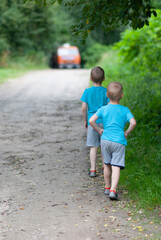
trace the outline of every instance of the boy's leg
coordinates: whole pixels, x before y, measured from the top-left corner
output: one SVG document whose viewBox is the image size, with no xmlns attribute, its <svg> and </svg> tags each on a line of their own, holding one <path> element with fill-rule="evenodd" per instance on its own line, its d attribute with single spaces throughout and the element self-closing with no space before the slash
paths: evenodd
<svg viewBox="0 0 161 240">
<path fill-rule="evenodd" d="M 112 158 L 111 162 L 112 170 L 112 182 L 109 197 L 110 199 L 117 200 L 118 198 L 117 194 L 116 193 L 117 187 L 119 182 L 120 174 L 120 169 L 123 169 L 125 166 L 125 145 L 123 145 L 119 143 L 112 142 L 111 146 L 112 150 Z"/>
<path fill-rule="evenodd" d="M 97 147 L 90 147 L 90 158 L 91 168 L 91 172 L 92 170 L 95 171 L 96 169 L 96 163 L 97 151 Z"/>
<path fill-rule="evenodd" d="M 105 188 L 109 189 L 111 186 L 111 166 L 109 163 L 108 165 L 104 164 L 104 174 Z"/>
<path fill-rule="evenodd" d="M 101 152 L 101 156 L 102 162 L 102 172 L 104 169 L 104 159 L 102 154 L 102 150 Z M 101 145 L 100 148 L 101 150 Z"/>
<path fill-rule="evenodd" d="M 99 141 L 101 153 L 102 165 L 102 173 L 103 175 L 104 167 L 104 160 L 101 148 L 101 136 L 99 136 Z M 99 127 L 103 128 L 103 124 L 101 123 L 97 124 L 99 125 Z"/>
<path fill-rule="evenodd" d="M 102 156 L 104 160 L 104 174 L 105 188 L 105 192 L 103 192 L 107 195 L 109 195 L 111 183 L 111 158 L 110 145 L 109 141 L 103 140 L 101 140 L 101 148 Z"/>
<path fill-rule="evenodd" d="M 119 180 L 120 176 L 120 167 L 114 166 L 112 166 L 112 179 L 111 190 L 114 190 L 116 192 Z"/>
</svg>

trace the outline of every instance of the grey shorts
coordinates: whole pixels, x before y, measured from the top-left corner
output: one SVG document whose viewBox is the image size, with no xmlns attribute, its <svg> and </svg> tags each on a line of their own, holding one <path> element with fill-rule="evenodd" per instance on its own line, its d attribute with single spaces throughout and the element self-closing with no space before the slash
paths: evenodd
<svg viewBox="0 0 161 240">
<path fill-rule="evenodd" d="M 87 132 L 87 139 L 86 146 L 91 147 L 99 147 L 101 143 L 100 137 L 101 139 L 101 135 L 93 129 L 91 125 L 88 125 Z M 101 123 L 97 123 L 98 126 L 102 128 L 103 128 L 103 124 Z"/>
<path fill-rule="evenodd" d="M 101 140 L 101 149 L 104 160 L 104 162 L 106 165 L 111 164 L 109 165 L 120 167 L 122 169 L 126 168 L 125 167 L 125 145 L 123 145 L 119 143 L 109 141 L 105 140 Z"/>
</svg>

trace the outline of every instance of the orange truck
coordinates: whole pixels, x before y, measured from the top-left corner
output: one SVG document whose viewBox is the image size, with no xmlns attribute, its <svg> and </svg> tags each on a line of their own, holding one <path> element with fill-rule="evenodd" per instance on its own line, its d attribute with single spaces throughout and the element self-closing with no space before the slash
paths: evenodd
<svg viewBox="0 0 161 240">
<path fill-rule="evenodd" d="M 81 58 L 78 47 L 74 46 L 70 46 L 69 44 L 65 44 L 57 48 L 57 62 L 58 68 L 80 68 L 81 60 Z"/>
</svg>

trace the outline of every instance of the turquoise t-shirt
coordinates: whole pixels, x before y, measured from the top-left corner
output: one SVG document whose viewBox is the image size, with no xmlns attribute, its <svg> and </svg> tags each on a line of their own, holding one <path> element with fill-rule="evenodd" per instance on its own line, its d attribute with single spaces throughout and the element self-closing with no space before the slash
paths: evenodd
<svg viewBox="0 0 161 240">
<path fill-rule="evenodd" d="M 88 117 L 87 121 L 89 126 L 89 120 L 96 112 L 100 107 L 107 105 L 108 101 L 109 103 L 109 99 L 106 95 L 107 91 L 107 89 L 101 86 L 97 87 L 93 86 L 92 87 L 85 89 L 85 90 L 81 98 L 81 101 L 87 103 L 88 107 Z M 95 122 L 100 123 L 102 123 L 102 121 L 103 120 L 99 119 Z"/>
<path fill-rule="evenodd" d="M 127 141 L 124 135 L 124 129 L 126 122 L 129 122 L 131 118 L 133 118 L 134 117 L 128 108 L 118 104 L 114 105 L 115 104 L 109 104 L 106 106 L 104 106 L 99 109 L 96 113 L 99 119 L 102 119 L 104 129 L 103 133 L 101 137 L 102 140 L 106 140 L 118 143 L 125 145 L 127 145 Z"/>
</svg>

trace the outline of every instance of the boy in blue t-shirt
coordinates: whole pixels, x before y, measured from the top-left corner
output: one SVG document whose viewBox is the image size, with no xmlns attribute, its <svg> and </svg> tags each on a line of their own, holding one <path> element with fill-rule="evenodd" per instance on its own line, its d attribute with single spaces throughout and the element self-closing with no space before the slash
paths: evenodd
<svg viewBox="0 0 161 240">
<path fill-rule="evenodd" d="M 130 132 L 132 132 L 136 125 L 136 121 L 128 108 L 118 104 L 123 95 L 123 89 L 122 85 L 118 82 L 113 82 L 108 85 L 107 90 L 107 95 L 110 99 L 110 103 L 106 106 L 101 107 L 91 118 L 89 122 L 94 129 L 101 135 L 101 147 L 102 153 L 104 160 L 105 165 L 104 166 L 105 193 L 110 196 L 108 197 L 113 200 L 117 200 L 118 198 L 116 191 L 119 180 L 120 174 L 120 169 L 123 169 L 125 166 L 125 146 L 128 144 L 126 139 Z M 103 123 L 103 128 L 99 127 L 96 123 L 97 119 L 102 119 Z M 129 122 L 130 124 L 127 130 L 124 133 L 124 129 L 126 122 Z"/>
<path fill-rule="evenodd" d="M 93 83 L 93 86 L 89 88 L 85 89 L 85 90 L 81 98 L 82 104 L 82 110 L 84 125 L 86 129 L 87 127 L 87 139 L 86 146 L 90 147 L 90 161 L 91 165 L 90 174 L 88 174 L 92 177 L 96 177 L 96 160 L 97 150 L 100 145 L 100 139 L 101 135 L 92 128 L 89 123 L 89 119 L 94 115 L 99 108 L 105 105 L 109 102 L 109 100 L 106 94 L 107 93 L 107 89 L 101 86 L 101 85 L 104 80 L 104 70 L 100 67 L 95 67 L 91 70 L 90 79 Z M 96 121 L 101 128 L 103 127 L 101 118 Z M 104 162 L 102 158 L 103 166 L 104 168 Z M 88 112 L 87 114 L 87 110 L 88 108 Z"/>
</svg>

